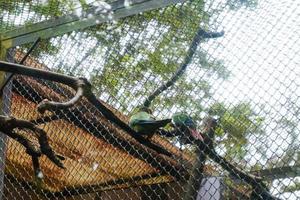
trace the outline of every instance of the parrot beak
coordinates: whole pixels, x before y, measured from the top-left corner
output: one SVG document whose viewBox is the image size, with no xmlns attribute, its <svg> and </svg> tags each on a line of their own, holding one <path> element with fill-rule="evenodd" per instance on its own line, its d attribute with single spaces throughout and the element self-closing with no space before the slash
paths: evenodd
<svg viewBox="0 0 300 200">
<path fill-rule="evenodd" d="M 204 140 L 201 134 L 201 132 L 200 134 L 197 130 L 189 128 L 188 128 L 190 132 L 194 139 L 195 137 L 196 140 L 200 140 L 203 141 Z"/>
</svg>

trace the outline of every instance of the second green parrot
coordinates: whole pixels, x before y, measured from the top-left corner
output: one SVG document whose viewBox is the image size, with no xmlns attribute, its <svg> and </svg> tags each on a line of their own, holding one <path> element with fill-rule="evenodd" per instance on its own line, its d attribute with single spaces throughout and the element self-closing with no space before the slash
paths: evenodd
<svg viewBox="0 0 300 200">
<path fill-rule="evenodd" d="M 187 139 L 186 143 L 190 143 L 191 141 L 198 140 L 202 140 L 203 142 L 203 137 L 201 133 L 197 131 L 197 126 L 193 119 L 188 115 L 184 113 L 177 113 L 172 116 L 172 122 L 179 131 L 179 132 L 183 133 L 182 137 L 183 135 Z M 180 134 L 181 133 L 177 134 L 180 135 Z"/>
</svg>

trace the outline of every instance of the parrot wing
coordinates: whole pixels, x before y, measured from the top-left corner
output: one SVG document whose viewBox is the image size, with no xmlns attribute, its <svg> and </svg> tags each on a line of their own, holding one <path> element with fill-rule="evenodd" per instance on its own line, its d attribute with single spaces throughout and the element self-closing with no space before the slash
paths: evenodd
<svg viewBox="0 0 300 200">
<path fill-rule="evenodd" d="M 165 126 L 172 121 L 170 120 L 172 119 L 165 119 L 163 120 L 135 120 L 132 124 L 131 122 L 131 127 L 135 130 L 140 133 L 149 135 L 154 133 L 155 132 L 160 128 Z"/>
<path fill-rule="evenodd" d="M 161 120 L 140 120 L 136 122 L 138 124 L 142 126 L 150 126 L 159 128 L 162 127 L 166 126 L 167 124 L 171 122 L 171 119 L 165 119 Z"/>
</svg>

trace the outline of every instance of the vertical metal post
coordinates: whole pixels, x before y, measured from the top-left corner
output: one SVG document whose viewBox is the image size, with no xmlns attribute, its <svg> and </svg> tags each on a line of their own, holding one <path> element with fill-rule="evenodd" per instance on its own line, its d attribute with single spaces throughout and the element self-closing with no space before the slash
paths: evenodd
<svg viewBox="0 0 300 200">
<path fill-rule="evenodd" d="M 4 180 L 5 160 L 6 144 L 7 136 L 1 133 L 0 134 L 0 200 L 4 199 L 3 198 L 4 188 Z M 1 115 L 5 114 L 6 111 L 4 107 L 4 102 L 6 97 L 5 93 L 6 91 L 6 89 L 0 97 L 0 113 Z M 6 48 L 0 45 L 0 59 L 2 60 L 6 60 L 6 52 L 7 54 Z M 5 74 L 4 72 L 0 72 L 0 85 L 2 85 L 4 83 L 5 79 Z"/>
<path fill-rule="evenodd" d="M 4 187 L 5 169 L 5 165 L 7 142 L 8 137 L 4 134 L 0 133 L 0 200 L 4 199 Z M 3 115 L 10 115 L 10 110 L 11 92 L 12 86 L 11 82 L 9 83 L 8 83 L 4 89 L 0 94 L 0 114 Z M 9 55 L 7 49 L 8 51 L 9 47 L 5 47 L 0 42 L 0 60 L 6 60 L 4 61 L 14 62 L 14 58 Z M 3 72 L 0 71 L 0 86 L 5 83 L 6 77 L 10 74 Z"/>
</svg>

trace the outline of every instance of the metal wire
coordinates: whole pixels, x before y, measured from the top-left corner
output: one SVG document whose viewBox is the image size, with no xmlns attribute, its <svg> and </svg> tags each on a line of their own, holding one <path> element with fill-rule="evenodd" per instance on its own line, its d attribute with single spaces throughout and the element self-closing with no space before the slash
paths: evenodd
<svg viewBox="0 0 300 200">
<path fill-rule="evenodd" d="M 169 119 L 177 113 L 185 113 L 195 121 L 204 138 L 203 142 L 194 139 L 189 131 L 179 130 L 170 124 L 154 134 L 149 141 L 171 152 L 172 156 L 163 155 L 139 142 L 86 98 L 82 99 L 71 108 L 52 111 L 41 114 L 36 111 L 38 103 L 45 99 L 52 101 L 64 102 L 73 97 L 75 92 L 71 87 L 37 77 L 17 75 L 5 86 L 3 94 L 3 114 L 31 121 L 46 131 L 52 148 L 67 159 L 63 162 L 66 169 L 59 169 L 43 156 L 39 160 L 44 175 L 43 184 L 39 188 L 35 180 L 30 158 L 18 142 L 1 133 L 0 193 L 3 199 L 185 199 L 299 199 L 299 144 L 299 115 L 300 111 L 299 70 L 299 2 L 288 0 L 283 2 L 263 1 L 201 1 L 195 0 L 171 5 L 80 29 L 75 26 L 67 33 L 42 40 L 23 65 L 89 79 L 93 87 L 93 91 L 102 103 L 124 123 L 129 124 L 130 117 L 158 87 L 168 82 L 186 58 L 189 47 L 199 27 L 208 32 L 226 31 L 221 38 L 203 39 L 197 47 L 187 68 L 174 84 L 155 98 L 150 106 L 156 119 Z M 63 16 L 90 8 L 98 9 L 117 2 L 113 1 L 88 1 L 84 3 L 69 1 L 11 1 L 0 2 L 0 33 Z M 10 62 L 20 61 L 32 44 L 25 44 L 9 49 L 6 60 Z M 217 125 L 214 129 L 206 129 L 208 116 L 215 118 Z M 38 146 L 38 141 L 25 130 L 16 130 L 25 136 Z M 124 1 L 129 10 L 135 1 Z M 138 1 L 141 5 L 147 1 Z"/>
</svg>

